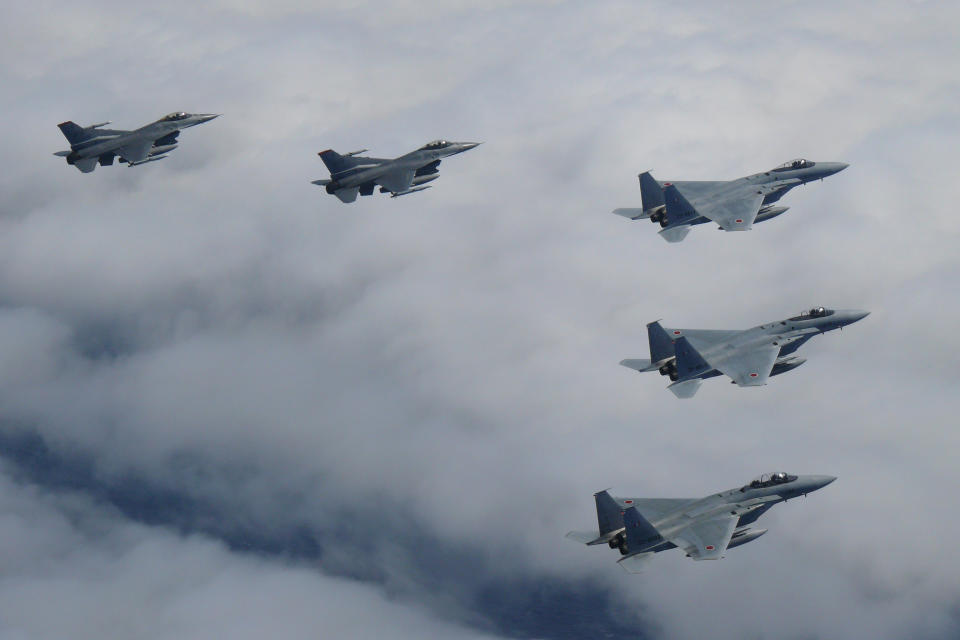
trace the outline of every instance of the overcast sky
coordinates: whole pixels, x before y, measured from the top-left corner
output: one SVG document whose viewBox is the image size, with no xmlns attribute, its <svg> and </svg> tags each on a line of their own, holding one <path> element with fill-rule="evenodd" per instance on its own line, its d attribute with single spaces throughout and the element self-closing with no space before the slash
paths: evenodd
<svg viewBox="0 0 960 640">
<path fill-rule="evenodd" d="M 13 639 L 382 637 L 535 638 L 954 638 L 960 635 L 960 580 L 957 452 L 960 189 L 955 158 L 960 142 L 960 8 L 951 3 L 412 2 L 38 2 L 0 8 L 0 104 L 5 122 L 0 196 L 0 637 Z M 572 544 L 563 534 L 595 525 L 593 491 L 652 497 L 698 497 L 772 470 L 839 476 L 828 489 L 770 510 L 760 524 L 771 533 L 715 563 L 692 563 L 679 552 L 660 554 L 645 575 L 626 575 L 609 549 Z M 709 379 L 692 401 L 674 399 L 662 378 L 617 366 L 624 357 L 647 357 L 646 322 L 694 328 L 745 328 L 814 306 L 870 309 L 869 319 L 806 344 L 807 365 L 752 390 Z M 797 157 L 851 163 L 840 175 L 790 192 L 788 213 L 747 233 L 723 234 L 704 224 L 677 245 L 665 244 L 652 224 L 615 217 L 612 208 L 640 205 L 636 173 L 651 168 L 658 179 L 732 179 Z M 316 152 L 367 148 L 381 158 L 399 155 L 438 137 L 485 143 L 444 162 L 434 189 L 395 201 L 380 195 L 344 205 L 309 181 L 327 176 Z M 85 175 L 50 154 L 68 146 L 55 124 L 65 120 L 133 129 L 176 109 L 224 116 L 183 133 L 169 159 L 132 169 L 116 164 Z"/>
</svg>

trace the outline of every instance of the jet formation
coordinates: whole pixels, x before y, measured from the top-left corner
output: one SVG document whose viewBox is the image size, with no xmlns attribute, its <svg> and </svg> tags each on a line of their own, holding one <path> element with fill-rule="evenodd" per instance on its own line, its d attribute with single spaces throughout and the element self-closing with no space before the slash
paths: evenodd
<svg viewBox="0 0 960 640">
<path fill-rule="evenodd" d="M 729 181 L 656 181 L 649 171 L 639 174 L 642 208 L 617 208 L 614 213 L 632 220 L 647 219 L 654 223 L 659 223 L 662 228 L 659 234 L 670 243 L 683 241 L 692 226 L 714 222 L 724 231 L 749 231 L 755 222 L 767 221 L 787 211 L 788 207 L 774 205 L 784 195 L 796 186 L 827 177 L 844 169 L 849 165 L 839 162 L 815 162 L 804 159 L 795 159 L 770 170 Z"/>
<path fill-rule="evenodd" d="M 727 374 L 737 386 L 758 386 L 766 384 L 768 378 L 787 372 L 803 364 L 807 360 L 791 355 L 812 337 L 857 322 L 870 314 L 866 311 L 852 310 L 834 310 L 823 307 L 816 307 L 789 318 L 764 324 L 745 330 L 709 330 L 664 328 L 658 320 L 647 325 L 650 359 L 624 359 L 619 364 L 641 372 L 658 371 L 673 382 L 667 388 L 679 398 L 690 398 L 696 393 L 704 379 Z"/>
<path fill-rule="evenodd" d="M 751 529 L 750 525 L 774 505 L 813 492 L 833 482 L 837 478 L 827 475 L 791 475 L 784 472 L 775 472 L 762 475 L 744 486 L 712 494 L 701 499 L 627 498 L 612 497 L 606 490 L 594 494 L 599 532 L 570 531 L 566 537 L 589 546 L 606 544 L 612 549 L 618 549 L 622 557 L 617 562 L 630 573 L 640 573 L 656 553 L 677 548 L 694 560 L 715 560 L 724 557 L 726 550 L 751 542 L 766 533 L 767 529 Z"/>
<path fill-rule="evenodd" d="M 695 560 L 721 559 L 726 551 L 756 539 L 767 531 L 749 527 L 774 504 L 815 491 L 836 480 L 833 476 L 797 476 L 778 472 L 763 475 L 744 486 L 696 499 L 615 498 L 605 490 L 595 494 L 599 532 L 569 532 L 567 537 L 589 545 L 605 544 L 621 553 L 620 565 L 630 572 L 639 572 L 656 553 L 678 547 Z M 672 381 L 668 387 L 678 398 L 691 398 L 706 378 L 726 375 L 738 386 L 757 386 L 806 362 L 793 354 L 811 337 L 857 322 L 869 312 L 816 307 L 799 315 L 744 330 L 727 331 L 665 328 L 658 321 L 647 324 L 650 359 L 624 359 L 620 364 L 641 372 L 657 371 Z M 713 222 L 725 231 L 745 231 L 788 210 L 775 204 L 793 187 L 837 173 L 848 166 L 843 163 L 798 159 L 761 173 L 726 182 L 659 182 L 648 171 L 640 174 L 642 209 L 619 208 L 613 212 L 633 220 L 645 218 L 661 225 L 660 235 L 673 244 L 684 239 L 692 226 Z M 318 153 L 331 176 L 312 181 L 346 204 L 378 191 L 396 197 L 430 189 L 442 159 L 474 148 L 481 143 L 448 141 L 440 139 L 391 160 L 362 156 L 367 149 L 341 154 L 329 149 Z M 133 131 L 105 129 L 109 122 L 82 127 L 69 120 L 58 125 L 72 148 L 55 153 L 86 174 L 94 171 L 97 165 L 111 166 L 116 158 L 132 167 L 162 159 L 177 147 L 180 130 L 210 121 L 219 115 L 175 112 Z"/>
<path fill-rule="evenodd" d="M 71 145 L 71 150 L 57 152 L 53 155 L 64 157 L 67 163 L 76 166 L 83 174 L 94 171 L 98 163 L 102 166 L 112 165 L 115 158 L 131 167 L 163 159 L 178 146 L 177 138 L 182 129 L 204 123 L 216 118 L 220 114 L 191 114 L 184 112 L 173 112 L 156 121 L 132 131 L 103 129 L 110 121 L 83 127 L 71 121 L 61 122 L 58 126 Z"/>
<path fill-rule="evenodd" d="M 481 143 L 471 142 L 453 142 L 441 139 L 430 142 L 418 149 L 393 159 L 384 159 L 360 156 L 366 149 L 341 155 L 330 149 L 318 153 L 330 174 L 330 178 L 315 180 L 311 183 L 325 187 L 327 193 L 334 195 L 345 203 L 354 202 L 358 195 L 371 196 L 378 185 L 380 193 L 390 193 L 392 198 L 428 189 L 433 185 L 425 184 L 439 177 L 438 168 L 442 159 L 474 148 Z"/>
</svg>

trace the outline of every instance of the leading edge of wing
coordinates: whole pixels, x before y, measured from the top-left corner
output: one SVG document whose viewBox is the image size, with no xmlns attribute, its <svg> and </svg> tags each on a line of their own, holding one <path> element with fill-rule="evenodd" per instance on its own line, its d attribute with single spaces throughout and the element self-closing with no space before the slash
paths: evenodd
<svg viewBox="0 0 960 640">
<path fill-rule="evenodd" d="M 688 556 L 697 561 L 706 560 L 716 560 L 722 558 L 735 531 L 739 516 L 726 513 L 720 516 L 694 522 L 671 537 L 671 541 L 686 552 Z"/>
<path fill-rule="evenodd" d="M 711 366 L 728 376 L 739 386 L 760 386 L 765 384 L 768 379 L 781 348 L 773 344 L 747 349 L 734 349 L 731 354 L 710 362 Z"/>
</svg>

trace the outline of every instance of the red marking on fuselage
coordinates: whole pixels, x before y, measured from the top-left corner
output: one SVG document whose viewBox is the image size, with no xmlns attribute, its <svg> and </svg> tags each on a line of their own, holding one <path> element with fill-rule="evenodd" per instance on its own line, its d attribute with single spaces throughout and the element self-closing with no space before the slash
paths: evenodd
<svg viewBox="0 0 960 640">
<path fill-rule="evenodd" d="M 734 221 L 738 224 L 742 223 L 744 221 L 741 219 L 737 219 Z"/>
<path fill-rule="evenodd" d="M 704 548 L 709 551 L 714 550 L 715 547 L 712 545 L 708 545 Z"/>
<path fill-rule="evenodd" d="M 674 335 L 680 335 L 682 331 L 676 330 L 672 333 L 674 333 Z"/>
<path fill-rule="evenodd" d="M 631 504 L 634 502 L 631 500 L 624 500 L 625 504 Z"/>
<path fill-rule="evenodd" d="M 758 377 L 758 374 L 756 373 L 751 373 L 750 376 L 752 378 Z"/>
</svg>

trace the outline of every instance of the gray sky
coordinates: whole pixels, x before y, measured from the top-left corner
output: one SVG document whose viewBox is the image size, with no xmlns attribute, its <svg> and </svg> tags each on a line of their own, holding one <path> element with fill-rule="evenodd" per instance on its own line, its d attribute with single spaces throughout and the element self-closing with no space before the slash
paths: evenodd
<svg viewBox="0 0 960 640">
<path fill-rule="evenodd" d="M 960 633 L 960 564 L 949 550 L 960 529 L 956 504 L 958 257 L 960 184 L 954 159 L 960 138 L 960 9 L 948 3 L 582 3 L 502 2 L 213 3 L 11 2 L 0 11 L 0 104 L 7 123 L 0 194 L 0 638 L 393 637 L 800 637 L 951 638 Z M 648 574 L 626 575 L 608 550 L 576 546 L 562 535 L 595 523 L 591 493 L 600 489 L 649 497 L 692 497 L 735 486 L 769 469 L 840 476 L 826 491 L 773 509 L 761 522 L 771 533 L 716 563 L 692 563 L 679 553 L 659 555 Z M 683 327 L 744 328 L 816 305 L 871 309 L 868 320 L 808 343 L 806 365 L 756 390 L 709 380 L 691 402 L 676 401 L 657 375 L 637 376 L 616 362 L 646 355 L 645 323 L 658 318 Z M 609 214 L 617 206 L 640 206 L 636 173 L 651 168 L 660 179 L 730 179 L 799 157 L 852 163 L 841 175 L 791 192 L 788 214 L 740 235 L 699 227 L 680 245 L 667 245 L 651 226 Z M 348 207 L 308 182 L 326 176 L 316 151 L 367 148 L 380 157 L 397 155 L 438 137 L 486 143 L 445 163 L 435 189 L 405 199 L 363 198 Z M 221 119 L 185 132 L 170 159 L 137 168 L 107 167 L 85 176 L 49 154 L 67 146 L 55 124 L 68 119 L 132 129 L 173 110 L 224 113 Z"/>
</svg>

